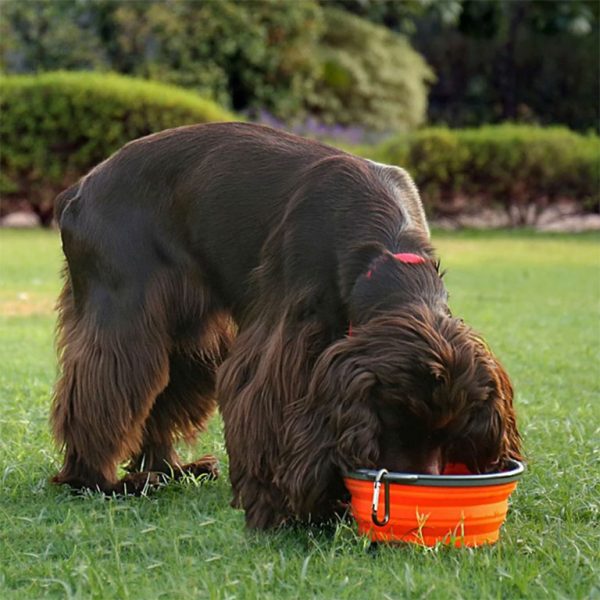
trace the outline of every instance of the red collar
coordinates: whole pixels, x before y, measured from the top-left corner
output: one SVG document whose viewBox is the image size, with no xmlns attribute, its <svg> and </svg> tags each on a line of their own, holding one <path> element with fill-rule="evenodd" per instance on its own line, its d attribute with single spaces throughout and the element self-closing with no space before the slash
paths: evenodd
<svg viewBox="0 0 600 600">
<path fill-rule="evenodd" d="M 398 261 L 405 263 L 414 264 L 420 264 L 426 262 L 426 258 L 422 256 L 412 253 L 399 253 L 391 255 Z"/>
<path fill-rule="evenodd" d="M 407 264 L 421 264 L 426 262 L 426 258 L 422 256 L 412 253 L 397 253 L 390 255 L 395 259 L 400 262 Z M 375 265 L 369 269 L 366 274 L 367 279 L 370 279 L 372 275 L 376 265 Z M 383 255 L 379 258 L 382 258 L 386 255 Z M 376 262 L 381 259 L 376 259 L 375 263 Z"/>
</svg>

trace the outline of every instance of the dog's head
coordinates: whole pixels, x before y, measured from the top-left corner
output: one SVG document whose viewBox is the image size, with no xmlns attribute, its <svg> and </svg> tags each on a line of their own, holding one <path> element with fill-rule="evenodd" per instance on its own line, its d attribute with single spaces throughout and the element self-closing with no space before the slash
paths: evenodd
<svg viewBox="0 0 600 600">
<path fill-rule="evenodd" d="M 302 459 L 294 463 L 298 513 L 303 503 L 318 504 L 319 494 L 326 495 L 331 479 L 346 471 L 363 467 L 422 473 L 440 473 L 446 463 L 463 463 L 473 472 L 483 473 L 501 469 L 507 459 L 520 459 L 520 442 L 513 406 L 513 390 L 505 370 L 480 337 L 469 327 L 446 312 L 432 309 L 423 304 L 404 304 L 401 309 L 382 313 L 353 328 L 351 335 L 331 345 L 319 358 L 313 374 L 307 402 L 302 403 L 304 414 L 292 427 L 301 427 L 289 437 L 297 452 L 301 446 Z"/>
<path fill-rule="evenodd" d="M 402 314 L 383 315 L 356 329 L 352 337 L 331 351 L 325 371 L 318 371 L 322 382 L 316 386 L 326 390 L 328 379 L 344 399 L 332 404 L 345 407 L 331 422 L 338 443 L 339 461 L 347 468 L 365 466 L 420 473 L 440 473 L 446 463 L 464 463 L 473 472 L 486 472 L 501 468 L 508 458 L 520 458 L 520 444 L 513 407 L 513 390 L 505 370 L 480 338 L 460 320 L 433 312 L 423 306 L 406 307 Z M 355 431 L 362 439 L 352 441 L 348 429 Z"/>
</svg>

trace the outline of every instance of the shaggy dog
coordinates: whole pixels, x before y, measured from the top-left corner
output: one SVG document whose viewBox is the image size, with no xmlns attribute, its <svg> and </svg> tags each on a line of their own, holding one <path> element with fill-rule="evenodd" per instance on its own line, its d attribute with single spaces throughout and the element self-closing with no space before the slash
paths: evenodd
<svg viewBox="0 0 600 600">
<path fill-rule="evenodd" d="M 500 468 L 508 458 L 519 458 L 520 448 L 508 376 L 482 339 L 460 320 L 451 316 L 418 192 L 406 171 L 365 160 L 325 145 L 260 126 L 237 123 L 184 126 L 130 142 L 57 198 L 56 210 L 66 258 L 65 285 L 59 300 L 59 360 L 62 373 L 56 386 L 52 417 L 54 432 L 65 453 L 64 465 L 53 481 L 102 491 L 139 493 L 161 473 L 218 475 L 214 457 L 183 465 L 172 446 L 177 438 L 194 439 L 218 405 L 223 419 L 234 505 L 244 507 L 248 527 L 269 528 L 291 519 L 326 519 L 346 495 L 341 474 L 358 467 L 438 473 L 447 461 L 465 463 L 477 473 Z M 127 459 L 130 474 L 118 480 L 116 466 Z"/>
</svg>

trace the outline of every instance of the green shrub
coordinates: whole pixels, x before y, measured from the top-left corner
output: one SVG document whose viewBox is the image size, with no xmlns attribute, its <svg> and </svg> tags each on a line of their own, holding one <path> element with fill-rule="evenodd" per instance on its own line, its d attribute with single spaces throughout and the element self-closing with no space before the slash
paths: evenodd
<svg viewBox="0 0 600 600">
<path fill-rule="evenodd" d="M 26 198 L 44 218 L 50 215 L 55 195 L 128 141 L 167 128 L 191 123 L 231 120 L 234 116 L 211 102 L 178 88 L 110 74 L 53 72 L 37 76 L 0 76 L 0 191 L 4 198 Z M 594 135 L 583 136 L 564 128 L 500 125 L 475 129 L 453 130 L 442 128 L 427 128 L 405 135 L 398 135 L 374 147 L 362 146 L 354 151 L 379 161 L 405 167 L 414 177 L 429 213 L 435 215 L 461 210 L 473 210 L 483 205 L 504 207 L 516 223 L 522 223 L 553 201 L 564 197 L 576 200 L 589 209 L 597 209 L 600 201 L 600 139 Z"/>
<path fill-rule="evenodd" d="M 505 207 L 515 223 L 524 223 L 533 210 L 534 215 L 550 203 L 561 198 L 574 199 L 589 209 L 597 207 L 600 197 L 600 139 L 594 135 L 585 136 L 561 127 L 547 128 L 506 124 L 472 129 L 453 130 L 442 128 L 423 129 L 408 136 L 395 137 L 380 145 L 373 154 L 377 160 L 405 167 L 413 175 L 431 215 L 457 210 L 457 197 L 464 203 L 458 203 L 458 208 L 476 209 L 483 204 Z"/>
<path fill-rule="evenodd" d="M 128 141 L 163 129 L 192 123 L 231 120 L 232 115 L 211 102 L 178 88 L 112 74 L 99 74 L 68 72 L 55 72 L 34 76 L 9 76 L 0 78 L 0 171 L 2 175 L 0 181 L 1 193 L 25 196 L 43 212 L 48 212 L 55 194 L 75 180 Z"/>
<path fill-rule="evenodd" d="M 322 7 L 317 0 L 121 1 L 87 0 L 79 2 L 4 2 L 0 25 L 0 70 L 9 73 L 27 73 L 55 71 L 60 69 L 110 71 L 184 87 L 233 110 L 257 114 L 264 111 L 286 122 L 303 122 L 310 114 L 327 124 L 359 125 L 367 128 L 388 131 L 413 127 L 423 122 L 427 101 L 427 83 L 434 79 L 425 62 L 404 37 L 342 11 Z"/>
<path fill-rule="evenodd" d="M 284 119 L 301 112 L 304 91 L 311 85 L 317 66 L 313 51 L 321 29 L 319 6 L 312 0 L 290 2 L 282 0 L 255 0 L 248 2 L 233 0 L 214 1 L 140 2 L 112 3 L 115 36 L 119 50 L 112 63 L 113 69 L 193 89 L 235 110 L 265 109 Z"/>
<path fill-rule="evenodd" d="M 184 87 L 234 110 L 265 109 L 281 118 L 288 118 L 302 112 L 302 100 L 317 71 L 316 48 L 322 28 L 321 10 L 315 0 L 253 0 L 247 3 L 236 0 L 200 1 L 181 0 L 143 1 L 87 0 L 83 1 L 13 2 L 2 3 L 2 18 L 0 22 L 0 68 L 11 73 L 27 73 L 59 70 L 96 70 L 111 71 Z"/>
<path fill-rule="evenodd" d="M 405 130 L 416 126 L 423 122 L 427 107 L 427 85 L 434 79 L 431 71 L 423 59 L 411 46 L 405 37 L 339 10 L 325 8 L 323 12 L 325 19 L 325 28 L 318 51 L 321 67 L 321 75 L 306 102 L 309 111 L 326 124 L 361 125 L 371 129 L 384 131 Z"/>
</svg>

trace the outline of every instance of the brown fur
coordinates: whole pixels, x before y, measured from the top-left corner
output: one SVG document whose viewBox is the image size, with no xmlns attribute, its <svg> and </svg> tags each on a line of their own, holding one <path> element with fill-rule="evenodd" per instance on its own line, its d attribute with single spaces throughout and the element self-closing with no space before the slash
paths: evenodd
<svg viewBox="0 0 600 600">
<path fill-rule="evenodd" d="M 323 145 L 254 125 L 216 124 L 172 129 L 129 144 L 60 196 L 56 204 L 66 258 L 65 286 L 59 300 L 58 347 L 61 374 L 56 386 L 52 417 L 55 436 L 65 451 L 65 462 L 55 482 L 107 492 L 141 492 L 165 473 L 217 474 L 216 460 L 210 456 L 183 466 L 172 446 L 177 438 L 193 440 L 218 405 L 223 417 L 235 506 L 243 507 L 250 527 L 269 528 L 293 519 L 327 519 L 346 496 L 342 473 L 358 466 L 436 472 L 448 461 L 462 461 L 479 472 L 501 467 L 505 460 L 521 456 L 509 377 L 481 339 L 451 314 L 416 190 L 406 173 L 400 178 L 377 165 Z M 404 264 L 393 257 L 396 252 L 416 253 L 426 259 L 423 264 Z M 127 460 L 130 473 L 119 481 L 115 467 Z"/>
</svg>

